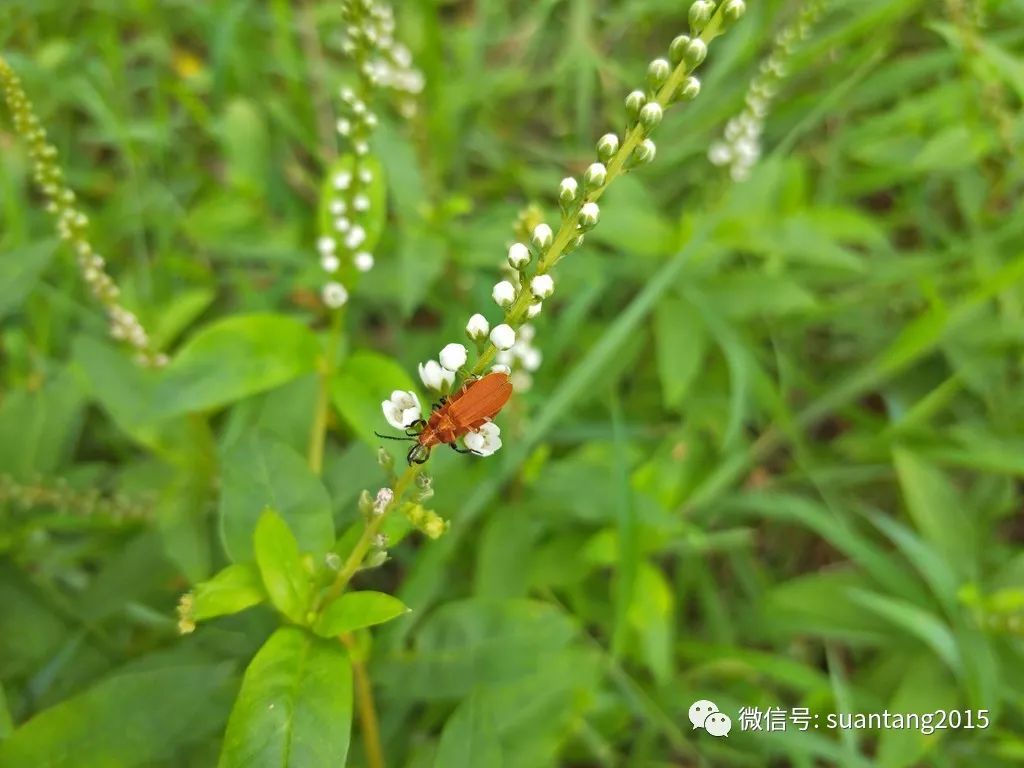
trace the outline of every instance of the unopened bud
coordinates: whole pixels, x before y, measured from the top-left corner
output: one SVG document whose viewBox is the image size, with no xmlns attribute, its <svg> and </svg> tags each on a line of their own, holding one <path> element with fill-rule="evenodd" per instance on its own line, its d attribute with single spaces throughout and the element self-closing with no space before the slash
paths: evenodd
<svg viewBox="0 0 1024 768">
<path fill-rule="evenodd" d="M 691 5 L 689 12 L 689 21 L 692 35 L 697 35 L 701 33 L 711 18 L 716 4 L 707 0 L 698 0 Z"/>
<path fill-rule="evenodd" d="M 688 76 L 683 82 L 677 90 L 676 94 L 676 98 L 689 101 L 694 99 L 699 95 L 701 86 L 699 79 L 694 76 Z"/>
<path fill-rule="evenodd" d="M 608 163 L 618 150 L 619 146 L 619 140 L 617 135 L 613 133 L 608 133 L 601 137 L 597 144 L 597 153 L 602 162 Z"/>
<path fill-rule="evenodd" d="M 567 211 L 576 201 L 578 196 L 578 184 L 575 178 L 568 177 L 562 180 L 559 189 L 559 202 L 563 211 Z"/>
<path fill-rule="evenodd" d="M 661 105 L 657 102 L 650 102 L 641 109 L 639 116 L 639 121 L 642 127 L 648 132 L 654 129 L 661 122 L 663 115 L 663 111 Z"/>
<path fill-rule="evenodd" d="M 706 58 L 707 52 L 707 45 L 700 38 L 695 38 L 689 43 L 684 52 L 684 61 L 689 69 L 691 70 L 700 64 Z"/>
<path fill-rule="evenodd" d="M 656 152 L 656 144 L 650 139 L 644 139 L 634 150 L 631 157 L 632 165 L 635 167 L 645 165 L 650 163 L 654 160 Z"/>
<path fill-rule="evenodd" d="M 594 202 L 587 202 L 581 207 L 578 218 L 578 223 L 581 230 L 585 231 L 593 228 L 597 224 L 599 216 L 599 206 Z"/>
<path fill-rule="evenodd" d="M 628 121 L 631 124 L 635 123 L 638 118 L 639 112 L 646 102 L 647 98 L 643 91 L 635 90 L 626 97 L 625 103 Z"/>
<path fill-rule="evenodd" d="M 680 35 L 673 39 L 669 49 L 669 53 L 672 63 L 677 65 L 682 61 L 685 50 L 691 39 L 688 35 Z"/>
<path fill-rule="evenodd" d="M 602 163 L 593 163 L 587 169 L 584 175 L 584 186 L 586 191 L 589 192 L 600 188 L 604 186 L 607 180 L 607 167 Z"/>
<path fill-rule="evenodd" d="M 739 20 L 744 15 L 746 8 L 744 0 L 727 0 L 722 10 L 723 16 L 727 24 L 732 24 Z"/>
<path fill-rule="evenodd" d="M 665 58 L 659 58 L 651 61 L 648 67 L 647 74 L 647 83 L 652 91 L 658 90 L 667 81 L 671 74 L 672 70 L 671 64 Z"/>
</svg>

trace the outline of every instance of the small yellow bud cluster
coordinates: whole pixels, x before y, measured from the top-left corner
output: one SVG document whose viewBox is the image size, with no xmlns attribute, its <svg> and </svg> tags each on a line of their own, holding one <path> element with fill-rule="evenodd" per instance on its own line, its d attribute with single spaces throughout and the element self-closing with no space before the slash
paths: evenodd
<svg viewBox="0 0 1024 768">
<path fill-rule="evenodd" d="M 57 149 L 47 141 L 46 132 L 41 126 L 17 75 L 4 59 L 0 57 L 0 83 L 17 132 L 27 144 L 33 167 L 33 180 L 47 200 L 46 210 L 56 218 L 58 235 L 75 251 L 80 272 L 88 289 L 104 308 L 108 318 L 110 336 L 134 349 L 140 362 L 147 365 L 162 366 L 167 362 L 167 357 L 153 350 L 149 336 L 137 317 L 120 303 L 120 289 L 107 272 L 105 260 L 95 252 L 88 240 L 88 217 L 75 206 L 75 193 L 66 185 L 62 171 L 57 162 Z"/>
<path fill-rule="evenodd" d="M 180 634 L 189 634 L 195 631 L 196 625 L 194 614 L 194 595 L 190 592 L 186 592 L 180 598 L 177 606 L 178 622 L 177 626 Z"/>
<path fill-rule="evenodd" d="M 430 539 L 436 540 L 448 529 L 449 523 L 442 518 L 435 512 L 426 508 L 419 504 L 408 504 L 405 509 L 406 516 L 410 523 Z"/>
</svg>

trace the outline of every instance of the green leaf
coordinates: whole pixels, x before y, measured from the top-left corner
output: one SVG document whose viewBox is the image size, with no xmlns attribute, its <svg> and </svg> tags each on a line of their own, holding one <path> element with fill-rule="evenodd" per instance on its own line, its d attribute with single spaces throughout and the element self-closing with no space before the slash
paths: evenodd
<svg viewBox="0 0 1024 768">
<path fill-rule="evenodd" d="M 707 333 L 700 315 L 686 302 L 675 299 L 666 299 L 659 303 L 654 319 L 658 369 L 664 404 L 672 409 L 681 406 L 702 365 L 707 347 Z"/>
<path fill-rule="evenodd" d="M 334 542 L 335 534 L 329 497 L 322 483 L 310 469 L 305 459 L 287 444 L 264 434 L 254 432 L 246 435 L 223 455 L 222 489 L 219 510 L 222 543 L 229 557 L 236 562 L 252 560 L 252 536 L 261 512 L 268 507 L 273 508 L 287 523 L 302 550 L 317 553 L 326 552 Z"/>
<path fill-rule="evenodd" d="M 192 617 L 197 621 L 236 613 L 265 601 L 267 597 L 258 568 L 252 563 L 229 565 L 207 581 L 197 584 L 193 589 L 193 602 Z"/>
<path fill-rule="evenodd" d="M 0 255 L 0 321 L 17 309 L 35 286 L 40 276 L 50 263 L 56 250 L 58 240 L 48 240 L 27 245 Z"/>
<path fill-rule="evenodd" d="M 960 579 L 974 576 L 977 566 L 974 553 L 975 533 L 966 509 L 959 501 L 955 489 L 945 476 L 918 456 L 905 449 L 896 449 L 893 453 L 895 465 L 909 515 L 922 536 L 937 550 Z"/>
<path fill-rule="evenodd" d="M 230 184 L 253 197 L 263 197 L 267 182 L 268 135 L 263 112 L 250 100 L 235 98 L 228 104 L 220 124 L 220 133 L 227 161 L 227 177 Z"/>
<path fill-rule="evenodd" d="M 216 292 L 210 288 L 195 288 L 176 292 L 167 303 L 159 307 L 159 311 L 155 312 L 150 325 L 152 344 L 160 350 L 167 347 L 212 304 L 216 297 Z"/>
<path fill-rule="evenodd" d="M 313 590 L 310 575 L 304 567 L 294 535 L 284 520 L 273 510 L 267 509 L 261 516 L 255 530 L 254 545 L 256 560 L 264 586 L 273 604 L 286 616 L 298 624 L 305 624 Z"/>
<path fill-rule="evenodd" d="M 350 739 L 352 712 L 352 671 L 346 652 L 340 643 L 321 640 L 298 628 L 282 627 L 271 636 L 250 663 L 229 720 L 219 761 L 218 768 L 320 768 L 345 765 Z"/>
<path fill-rule="evenodd" d="M 671 680 L 672 668 L 674 615 L 675 603 L 672 588 L 661 571 L 647 562 L 642 562 L 636 574 L 636 581 L 627 614 L 629 624 L 638 637 L 642 658 L 657 680 L 665 685 Z"/>
<path fill-rule="evenodd" d="M 189 745 L 200 743 L 220 732 L 227 715 L 232 689 L 229 664 L 179 665 L 122 673 L 103 681 L 86 691 L 36 715 L 0 745 L 0 765 L 4 768 L 77 768 L 84 766 L 127 768 L 146 768 L 167 761 L 179 765 L 184 764 L 181 756 Z"/>
<path fill-rule="evenodd" d="M 386 423 L 381 412 L 381 402 L 389 397 L 393 390 L 416 390 L 406 370 L 392 359 L 374 352 L 359 351 L 343 362 L 332 387 L 332 400 L 343 420 L 349 425 L 356 436 L 374 446 L 380 441 L 373 435 L 374 429 L 381 429 Z"/>
<path fill-rule="evenodd" d="M 313 629 L 320 636 L 329 638 L 344 633 L 387 622 L 410 611 L 399 599 L 388 594 L 374 591 L 346 592 L 329 604 L 319 617 Z"/>
<path fill-rule="evenodd" d="M 51 474 L 67 461 L 78 438 L 85 403 L 82 391 L 74 376 L 66 371 L 47 381 L 42 388 L 32 391 L 19 389 L 7 393 L 0 403 L 0 435 L 6 436 L 0 442 L 0 470 L 21 478 L 27 478 L 38 473 Z"/>
<path fill-rule="evenodd" d="M 166 369 L 157 386 L 155 397 L 160 413 L 165 416 L 215 409 L 248 396 L 274 388 L 315 369 L 318 347 L 315 335 L 301 322 L 288 316 L 271 314 L 250 314 L 233 316 L 204 327 L 187 342 Z"/>
<path fill-rule="evenodd" d="M 457 707 L 446 723 L 442 733 L 434 764 L 435 768 L 503 768 L 504 761 L 497 728 L 498 714 L 493 711 L 487 698 L 478 692 L 471 695 Z"/>
</svg>

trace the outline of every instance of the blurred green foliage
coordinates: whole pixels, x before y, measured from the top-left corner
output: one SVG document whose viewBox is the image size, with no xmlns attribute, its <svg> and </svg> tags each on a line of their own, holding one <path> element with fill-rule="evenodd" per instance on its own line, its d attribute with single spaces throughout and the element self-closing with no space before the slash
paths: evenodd
<svg viewBox="0 0 1024 768">
<path fill-rule="evenodd" d="M 453 524 L 438 541 L 407 540 L 385 567 L 359 579 L 360 588 L 395 594 L 413 610 L 364 642 L 388 764 L 410 768 L 729 765 L 1011 766 L 1024 762 L 1024 569 L 1021 480 L 1024 475 L 1024 218 L 1021 214 L 1024 76 L 1024 2 L 836 0 L 794 59 L 763 136 L 767 154 L 746 183 L 734 184 L 705 157 L 795 3 L 763 0 L 713 48 L 697 102 L 666 113 L 656 163 L 611 188 L 589 244 L 559 266 L 559 289 L 537 324 L 544 366 L 502 414 L 505 448 L 490 460 L 434 452 L 434 508 Z M 254 745 L 243 735 L 266 727 L 249 661 L 284 693 L 307 676 L 315 696 L 291 702 L 303 715 L 290 765 L 336 765 L 337 745 L 317 742 L 317 718 L 345 718 L 351 676 L 339 646 L 278 625 L 266 606 L 217 620 L 180 639 L 172 612 L 180 594 L 248 547 L 263 505 L 272 503 L 305 549 L 323 548 L 358 520 L 356 497 L 384 480 L 375 456 L 380 401 L 486 306 L 518 212 L 532 202 L 553 213 L 558 179 L 591 163 L 594 139 L 621 124 L 621 99 L 685 23 L 685 4 L 666 0 L 400 3 L 399 28 L 428 80 L 419 116 L 408 127 L 384 120 L 376 146 L 388 176 L 389 219 L 383 223 L 376 267 L 352 294 L 322 484 L 304 468 L 315 397 L 315 362 L 325 325 L 316 303 L 319 187 L 338 149 L 330 132 L 332 93 L 353 75 L 336 46 L 341 14 L 337 2 L 203 2 L 7 0 L 0 10 L 0 50 L 23 78 L 126 300 L 173 359 L 164 373 L 140 369 L 113 347 L 31 187 L 26 153 L 5 122 L 0 145 L 0 766 L 211 766 L 223 751 L 243 763 Z M 987 709 L 990 726 L 935 731 L 740 731 L 722 740 L 691 729 L 687 709 L 706 698 L 731 715 L 745 707 L 808 707 L 813 713 Z M 356 726 L 349 764 L 368 764 Z M 299 652 L 313 667 L 290 667 Z"/>
</svg>

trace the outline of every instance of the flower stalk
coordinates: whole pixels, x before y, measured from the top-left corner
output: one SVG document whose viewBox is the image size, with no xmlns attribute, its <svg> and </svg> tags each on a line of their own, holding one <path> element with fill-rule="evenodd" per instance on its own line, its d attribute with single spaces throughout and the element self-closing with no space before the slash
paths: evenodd
<svg viewBox="0 0 1024 768">
<path fill-rule="evenodd" d="M 0 84 L 16 131 L 26 143 L 33 166 L 33 180 L 46 199 L 46 210 L 56 218 L 58 235 L 74 251 L 81 276 L 89 291 L 103 308 L 107 316 L 110 337 L 134 350 L 137 363 L 159 368 L 168 362 L 167 356 L 155 349 L 148 333 L 136 315 L 120 302 L 120 288 L 107 271 L 106 260 L 95 251 L 88 237 L 89 218 L 76 205 L 76 194 L 68 187 L 62 170 L 57 161 L 58 149 L 47 141 L 47 136 L 17 75 L 4 58 L 0 56 Z"/>
</svg>

